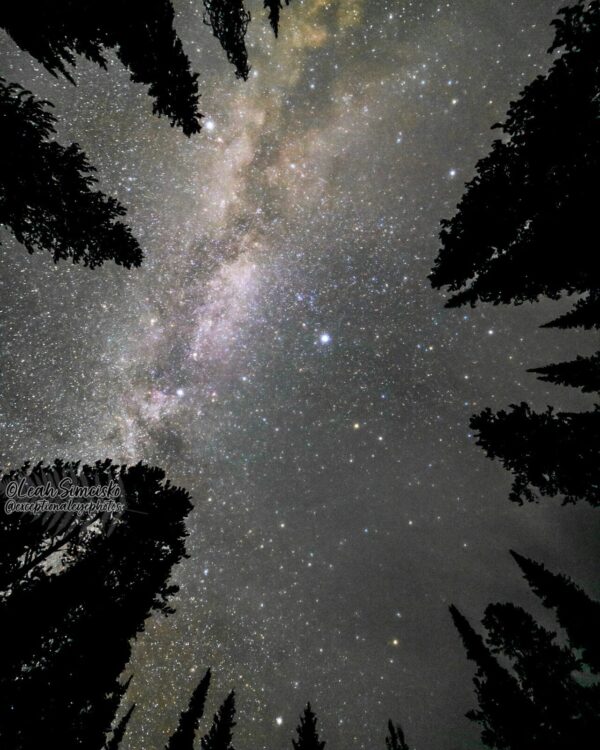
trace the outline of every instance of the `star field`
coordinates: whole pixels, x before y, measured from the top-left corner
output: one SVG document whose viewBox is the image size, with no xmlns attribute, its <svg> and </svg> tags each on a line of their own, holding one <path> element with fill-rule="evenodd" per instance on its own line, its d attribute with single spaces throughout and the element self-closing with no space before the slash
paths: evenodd
<svg viewBox="0 0 600 750">
<path fill-rule="evenodd" d="M 189 522 L 188 559 L 177 572 L 176 615 L 152 620 L 136 645 L 128 700 L 137 703 L 126 750 L 163 746 L 200 675 L 211 665 L 214 676 L 207 716 L 234 686 L 240 707 L 234 743 L 239 750 L 286 747 L 304 703 L 312 701 L 329 748 L 382 746 L 388 717 L 400 722 L 417 750 L 467 750 L 480 747 L 477 730 L 463 716 L 473 705 L 470 667 L 446 609 L 452 601 L 476 622 L 489 601 L 510 599 L 540 613 L 508 554 L 509 547 L 564 571 L 594 594 L 594 571 L 589 559 L 599 528 L 590 508 L 561 508 L 558 501 L 520 508 L 507 501 L 510 477 L 476 447 L 468 426 L 471 413 L 526 400 L 537 407 L 584 408 L 590 399 L 540 382 L 525 369 L 594 351 L 594 336 L 539 329 L 561 303 L 448 310 L 426 279 L 436 254 L 440 218 L 449 217 L 494 135 L 490 130 L 525 84 L 549 66 L 550 23 L 558 7 L 544 0 L 431 1 L 295 0 L 283 13 L 279 40 L 273 39 L 258 2 L 248 3 L 254 17 L 249 29 L 250 79 L 240 83 L 203 21 L 199 0 L 177 0 L 176 26 L 200 79 L 203 132 L 189 140 L 152 114 L 149 96 L 110 55 L 108 72 L 79 59 L 76 87 L 52 77 L 2 35 L 3 74 L 56 104 L 60 142 L 78 141 L 98 170 L 99 185 L 128 206 L 128 220 L 147 255 L 140 270 L 106 266 L 92 271 L 27 253 L 4 231 L 0 267 L 0 437 L 0 465 L 15 466 L 27 459 L 141 460 L 162 466 L 173 481 L 189 489 L 196 502 Z"/>
</svg>

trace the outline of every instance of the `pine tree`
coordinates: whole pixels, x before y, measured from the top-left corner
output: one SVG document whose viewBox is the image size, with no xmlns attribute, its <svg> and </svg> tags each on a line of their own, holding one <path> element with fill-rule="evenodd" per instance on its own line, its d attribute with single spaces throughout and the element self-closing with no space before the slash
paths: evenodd
<svg viewBox="0 0 600 750">
<path fill-rule="evenodd" d="M 235 692 L 231 691 L 213 718 L 213 723 L 209 731 L 201 740 L 201 746 L 202 750 L 234 750 L 232 744 L 232 732 L 236 722 L 234 721 L 235 711 Z"/>
<path fill-rule="evenodd" d="M 203 0 L 208 16 L 205 23 L 211 27 L 214 35 L 219 41 L 226 53 L 228 59 L 235 67 L 237 77 L 247 80 L 250 71 L 245 40 L 246 31 L 251 18 L 249 13 L 245 10 L 243 0 Z"/>
<path fill-rule="evenodd" d="M 589 598 L 585 592 L 566 576 L 550 572 L 541 564 L 510 551 L 521 569 L 531 589 L 541 600 L 545 607 L 554 610 L 559 624 L 566 632 L 573 647 L 581 651 L 583 664 L 596 674 L 600 674 L 600 642 L 598 636 L 600 632 L 600 603 Z"/>
<path fill-rule="evenodd" d="M 555 57 L 547 75 L 538 76 L 511 105 L 505 122 L 500 126 L 504 137 L 495 141 L 491 153 L 477 164 L 477 175 L 467 186 L 454 219 L 442 221 L 442 246 L 429 280 L 436 288 L 446 287 L 453 293 L 446 305 L 451 307 L 483 301 L 504 304 L 537 300 L 541 295 L 554 300 L 566 294 L 584 294 L 571 311 L 545 325 L 549 327 L 600 327 L 600 288 L 592 248 L 598 243 L 592 185 L 600 179 L 600 0 L 580 1 L 570 8 L 563 8 L 554 22 L 556 33 L 551 50 Z M 494 415 L 488 409 L 472 418 L 471 425 L 478 433 L 478 442 L 491 458 L 499 458 L 515 476 L 510 498 L 520 503 L 536 499 L 535 489 L 541 495 L 565 495 L 565 502 L 582 500 L 599 505 L 600 409 L 587 413 L 534 413 L 526 403 Z M 596 392 L 598 383 L 598 357 L 534 369 L 543 379 Z"/>
<path fill-rule="evenodd" d="M 504 466 L 513 473 L 514 479 L 509 498 L 520 504 L 538 499 L 533 488 L 542 496 L 564 495 L 564 503 L 582 500 L 594 506 L 600 505 L 600 468 L 598 460 L 600 453 L 600 405 L 590 412 L 575 413 L 561 412 L 555 413 L 550 406 L 544 413 L 534 413 L 526 403 L 511 406 L 510 413 L 502 410 L 495 415 L 489 408 L 472 418 L 470 423 L 477 436 L 477 442 L 485 451 L 488 457 L 500 459 Z"/>
<path fill-rule="evenodd" d="M 387 750 L 409 750 L 409 748 L 405 741 L 404 732 L 399 724 L 394 725 L 391 719 L 388 722 L 388 730 L 389 734 L 385 739 Z"/>
<path fill-rule="evenodd" d="M 168 117 L 172 125 L 180 127 L 187 136 L 200 131 L 200 115 L 198 111 L 198 98 L 197 74 L 191 72 L 188 58 L 184 54 L 182 44 L 174 29 L 174 12 L 171 0 L 130 0 L 124 3 L 116 0 L 59 0 L 49 3 L 44 0 L 25 0 L 20 3 L 3 3 L 0 7 L 0 24 L 21 48 L 28 52 L 56 76 L 58 72 L 74 83 L 71 69 L 76 63 L 76 55 L 81 55 L 106 68 L 105 50 L 114 48 L 120 60 L 131 71 L 131 80 L 145 84 L 154 100 L 153 113 Z"/>
<path fill-rule="evenodd" d="M 484 744 L 489 747 L 511 750 L 533 750 L 527 744 L 535 734 L 536 718 L 533 706 L 527 697 L 521 690 L 517 678 L 500 664 L 461 612 L 455 607 L 451 605 L 450 610 L 453 621 L 460 634 L 467 653 L 467 658 L 476 663 L 477 671 L 474 681 L 479 708 L 468 712 L 465 716 L 482 726 L 481 738 Z"/>
<path fill-rule="evenodd" d="M 579 1 L 571 8 L 563 9 L 554 24 L 557 36 L 549 52 L 557 54 L 547 76 L 538 76 L 511 105 L 506 121 L 500 126 L 504 138 L 494 142 L 490 155 L 478 163 L 476 177 L 468 185 L 454 218 L 443 222 L 441 249 L 430 278 L 436 288 L 447 286 L 454 294 L 446 304 L 450 307 L 481 301 L 504 303 L 536 300 L 542 295 L 554 299 L 564 294 L 588 293 L 595 298 L 600 290 L 592 249 L 597 243 L 594 191 L 588 186 L 596 184 L 600 175 L 600 0 Z"/>
<path fill-rule="evenodd" d="M 298 736 L 298 740 L 292 739 L 294 750 L 323 750 L 326 742 L 320 740 L 316 727 L 317 723 L 317 719 L 316 714 L 312 711 L 310 701 L 305 708 L 303 713 L 300 717 L 300 723 L 296 729 Z"/>
<path fill-rule="evenodd" d="M 195 736 L 199 723 L 203 716 L 206 699 L 210 683 L 211 673 L 209 668 L 193 692 L 187 709 L 181 712 L 179 722 L 176 730 L 170 738 L 165 750 L 194 750 L 194 742 Z"/>
<path fill-rule="evenodd" d="M 96 522 L 61 547 L 59 560 L 48 568 L 47 562 L 16 581 L 0 600 L 0 617 L 10 649 L 0 650 L 0 745 L 32 750 L 44 745 L 70 750 L 83 747 L 87 750 L 101 750 L 126 687 L 118 680 L 131 656 L 131 640 L 143 629 L 146 618 L 153 612 L 168 614 L 173 611 L 167 601 L 178 588 L 169 583 L 171 568 L 186 556 L 184 542 L 186 534 L 184 520 L 191 507 L 187 492 L 164 481 L 164 471 L 146 466 L 118 467 L 108 461 L 79 469 L 91 484 L 106 485 L 110 480 L 119 481 L 127 508 L 105 534 Z"/>
<path fill-rule="evenodd" d="M 482 624 L 487 632 L 485 641 L 471 626 L 463 615 L 453 606 L 450 613 L 466 647 L 468 657 L 477 664 L 477 672 L 474 682 L 479 705 L 477 710 L 468 712 L 467 716 L 482 725 L 482 740 L 486 746 L 506 750 L 586 750 L 595 747 L 600 726 L 600 683 L 581 678 L 588 646 L 597 640 L 598 627 L 596 603 L 590 600 L 566 578 L 550 574 L 540 565 L 513 553 L 535 592 L 546 606 L 555 609 L 560 623 L 567 633 L 568 643 L 559 642 L 556 634 L 539 625 L 528 612 L 511 603 L 491 604 L 486 609 Z M 597 619 L 587 627 L 579 618 L 591 615 Z M 597 659 L 597 648 L 591 660 Z"/>
<path fill-rule="evenodd" d="M 590 357 L 584 357 L 578 356 L 572 361 L 549 365 L 543 367 L 528 369 L 529 372 L 537 373 L 540 379 L 549 382 L 579 388 L 585 393 L 600 392 L 600 351 Z"/>
<path fill-rule="evenodd" d="M 489 605 L 486 609 L 483 624 L 487 631 L 487 642 L 493 654 L 509 660 L 523 692 L 533 705 L 536 718 L 536 727 L 532 737 L 527 739 L 530 745 L 541 748 L 557 747 L 566 748 L 585 747 L 585 739 L 594 736 L 600 728 L 600 715 L 596 689 L 586 688 L 577 681 L 574 674 L 581 671 L 582 664 L 569 645 L 563 646 L 557 642 L 556 634 L 539 625 L 528 612 L 511 603 Z"/>
<path fill-rule="evenodd" d="M 580 327 L 587 329 L 600 328 L 600 295 L 593 291 L 589 295 L 577 301 L 571 310 L 555 319 L 540 327 L 547 328 L 557 328 L 564 329 Z"/>
<path fill-rule="evenodd" d="M 280 12 L 283 6 L 282 5 L 281 0 L 264 0 L 264 8 L 268 10 L 268 18 L 276 38 L 279 32 Z M 286 7 L 289 4 L 290 0 L 285 0 Z"/>
<path fill-rule="evenodd" d="M 3 166 L 0 176 L 0 224 L 8 226 L 30 253 L 40 249 L 50 251 L 55 262 L 67 258 L 93 268 L 109 260 L 126 267 L 139 266 L 143 256 L 140 248 L 128 227 L 118 220 L 126 211 L 117 200 L 91 188 L 96 181 L 85 155 L 75 143 L 65 148 L 53 140 L 55 119 L 47 108 L 48 103 L 39 100 L 16 84 L 8 84 L 0 77 L 0 140 L 3 150 Z"/>
<path fill-rule="evenodd" d="M 4 473 L 0 470 L 0 505 L 6 510 L 0 516 L 0 600 L 9 596 L 14 587 L 21 585 L 27 580 L 29 586 L 49 569 L 51 559 L 59 559 L 68 551 L 83 549 L 92 526 L 109 534 L 116 514 L 103 509 L 79 516 L 72 512 L 46 512 L 33 514 L 17 512 L 10 504 L 15 501 L 15 488 L 23 484 L 23 490 L 35 491 L 49 487 L 57 493 L 65 481 L 80 487 L 86 487 L 103 481 L 107 483 L 112 479 L 107 473 L 111 468 L 111 461 L 97 462 L 93 467 L 81 466 L 79 462 L 65 462 L 58 459 L 49 467 L 40 462 L 34 466 L 27 462 L 21 467 Z M 116 487 L 121 491 L 118 481 Z"/>
</svg>

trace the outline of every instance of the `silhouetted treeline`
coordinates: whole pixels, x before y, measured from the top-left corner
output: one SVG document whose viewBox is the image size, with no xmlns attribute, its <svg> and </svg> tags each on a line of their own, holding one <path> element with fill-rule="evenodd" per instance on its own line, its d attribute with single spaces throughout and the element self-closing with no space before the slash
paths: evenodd
<svg viewBox="0 0 600 750">
<path fill-rule="evenodd" d="M 213 718 L 212 725 L 208 733 L 201 738 L 201 746 L 202 750 L 234 750 L 232 745 L 233 735 L 233 728 L 236 724 L 234 717 L 236 712 L 235 705 L 235 692 L 231 691 Z"/>
<path fill-rule="evenodd" d="M 129 228 L 118 220 L 126 211 L 117 200 L 92 189 L 94 169 L 76 144 L 64 148 L 52 140 L 55 120 L 48 110 L 50 103 L 39 101 L 19 86 L 0 79 L 0 148 L 2 152 L 2 173 L 0 177 L 0 223 L 11 228 L 17 238 L 30 251 L 45 249 L 51 252 L 55 261 L 66 257 L 93 268 L 110 259 L 127 268 L 140 265 L 143 255 Z M 193 72 L 174 27 L 174 10 L 170 0 L 130 0 L 126 2 L 85 0 L 23 0 L 0 4 L 0 24 L 20 47 L 30 54 L 54 75 L 62 75 L 74 84 L 77 57 L 81 55 L 105 68 L 107 50 L 114 49 L 120 61 L 129 69 L 132 81 L 145 84 L 153 101 L 153 113 L 165 116 L 188 136 L 198 133 L 202 116 L 198 109 L 198 74 Z M 204 0 L 207 23 L 221 43 L 238 76 L 247 79 L 249 73 L 245 36 L 250 17 L 241 0 Z M 270 20 L 277 35 L 280 2 L 266 5 L 270 10 Z"/>
<path fill-rule="evenodd" d="M 129 69 L 132 81 L 145 84 L 154 101 L 153 112 L 168 117 L 172 125 L 180 127 L 187 136 L 200 131 L 200 114 L 198 110 L 198 74 L 191 71 L 190 63 L 174 27 L 175 14 L 171 0 L 107 0 L 100 2 L 93 0 L 23 0 L 19 2 L 5 2 L 0 8 L 0 24 L 20 47 L 34 57 L 52 74 L 61 74 L 73 83 L 77 56 L 81 55 L 106 68 L 106 50 L 114 49 L 120 61 Z M 243 0 L 203 0 L 206 11 L 206 21 L 221 44 L 239 77 L 247 78 L 249 70 L 245 40 L 250 15 L 244 8 Z M 275 35 L 278 31 L 281 0 L 264 0 Z"/>
<path fill-rule="evenodd" d="M 180 718 L 176 730 L 170 738 L 165 750 L 189 750 L 189 748 L 193 748 L 195 735 L 200 721 L 203 717 L 206 700 L 211 678 L 211 672 L 209 668 L 192 694 L 187 709 L 181 712 Z"/>
<path fill-rule="evenodd" d="M 596 746 L 600 728 L 600 699 L 598 634 L 600 626 L 600 603 L 592 600 L 568 578 L 548 571 L 541 565 L 512 552 L 532 589 L 546 607 L 554 610 L 558 622 L 565 632 L 566 639 L 543 627 L 527 611 L 511 603 L 492 604 L 487 607 L 482 623 L 486 632 L 485 638 L 478 634 L 455 606 L 451 607 L 451 614 L 465 646 L 469 660 L 475 661 L 477 672 L 474 681 L 479 707 L 466 715 L 482 726 L 481 739 L 487 747 L 508 750 L 591 750 Z"/>
<path fill-rule="evenodd" d="M 118 467 L 107 461 L 86 467 L 57 461 L 52 466 L 25 467 L 2 477 L 3 502 L 11 496 L 6 487 L 26 477 L 28 487 L 60 487 L 66 477 L 82 487 L 103 487 L 116 482 L 125 508 L 116 517 L 101 510 L 79 518 L 73 514 L 49 512 L 37 518 L 24 513 L 0 514 L 0 615 L 6 647 L 0 655 L 0 742 L 16 750 L 34 750 L 41 746 L 116 750 L 120 745 L 136 705 L 131 705 L 115 725 L 115 718 L 129 684 L 120 681 L 131 655 L 131 643 L 152 612 L 172 613 L 167 600 L 177 589 L 168 582 L 171 570 L 185 555 L 185 519 L 191 507 L 187 492 L 164 481 L 164 472 L 144 466 Z M 546 608 L 553 610 L 566 638 L 560 639 L 521 608 L 511 604 L 490 604 L 483 620 L 486 637 L 481 637 L 454 606 L 451 613 L 470 657 L 477 665 L 476 690 L 480 707 L 468 715 L 482 725 L 482 740 L 487 746 L 512 750 L 561 750 L 587 748 L 600 729 L 600 646 L 600 605 L 567 577 L 551 572 L 538 563 L 513 553 L 531 588 Z M 164 750 L 192 750 L 206 702 L 211 676 L 209 669 L 199 682 Z M 235 721 L 235 693 L 230 691 L 200 742 L 202 750 L 232 750 Z M 325 742 L 318 736 L 316 715 L 309 702 L 301 715 L 293 750 L 324 750 Z M 387 750 L 409 750 L 401 726 L 388 722 Z"/>
<path fill-rule="evenodd" d="M 596 191 L 592 187 L 600 182 L 600 0 L 563 8 L 554 24 L 557 33 L 550 51 L 556 55 L 548 74 L 538 76 L 512 105 L 501 128 L 504 137 L 495 141 L 491 153 L 477 164 L 477 175 L 467 186 L 454 219 L 442 221 L 442 247 L 430 277 L 434 288 L 448 287 L 453 294 L 446 305 L 451 307 L 483 301 L 498 304 L 530 302 L 544 296 L 553 299 L 575 293 L 584 295 L 569 312 L 545 325 L 563 328 L 600 328 L 600 276 L 597 272 L 598 229 L 596 219 Z M 553 412 L 536 413 L 525 402 L 493 415 L 489 408 L 470 420 L 478 442 L 490 458 L 498 458 L 515 475 L 510 497 L 517 502 L 536 500 L 540 496 L 562 495 L 566 503 L 584 500 L 593 505 L 600 505 L 600 408 L 585 413 Z M 575 361 L 532 368 L 544 380 L 597 394 L 600 387 L 599 353 L 589 358 L 578 357 Z"/>
<path fill-rule="evenodd" d="M 127 686 L 119 680 L 131 655 L 131 643 L 152 612 L 170 614 L 169 598 L 178 590 L 169 580 L 172 568 L 185 556 L 185 518 L 192 507 L 187 492 L 164 481 L 164 471 L 139 464 L 129 467 L 113 465 L 110 461 L 82 467 L 57 461 L 49 467 L 36 466 L 27 484 L 60 486 L 62 479 L 75 477 L 77 486 L 114 486 L 117 482 L 126 510 L 112 518 L 102 511 L 80 520 L 72 513 L 46 513 L 46 517 L 26 513 L 0 514 L 1 573 L 0 616 L 4 647 L 0 654 L 0 747 L 28 750 L 41 747 L 101 749 Z M 31 475 L 27 465 L 6 479 L 18 480 Z"/>
<path fill-rule="evenodd" d="M 477 163 L 477 175 L 467 186 L 455 217 L 442 223 L 442 247 L 430 277 L 434 288 L 447 287 L 451 294 L 447 307 L 486 302 L 505 304 L 583 294 L 570 311 L 545 325 L 560 328 L 600 328 L 600 278 L 596 272 L 597 236 L 594 189 L 600 177 L 600 0 L 591 0 L 560 10 L 552 52 L 556 54 L 548 75 L 537 77 L 511 106 L 502 129 L 503 137 L 494 142 L 490 155 Z M 469 657 L 478 666 L 474 682 L 479 706 L 467 715 L 481 725 L 484 745 L 501 750 L 587 750 L 597 746 L 600 727 L 600 650 L 600 605 L 569 579 L 546 570 L 542 565 L 512 552 L 533 591 L 554 614 L 563 632 L 560 636 L 540 625 L 530 613 L 509 602 L 488 605 L 483 620 L 485 638 L 475 631 L 456 606 L 450 609 Z M 549 409 L 538 414 L 523 402 L 495 414 L 488 408 L 470 420 L 478 443 L 491 458 L 498 458 L 514 476 L 510 497 L 514 502 L 534 501 L 540 496 L 563 496 L 565 502 L 583 501 L 600 506 L 600 406 L 580 414 Z M 530 369 L 543 380 L 597 394 L 599 387 L 599 355 Z"/>
<path fill-rule="evenodd" d="M 70 258 L 92 268 L 110 259 L 128 268 L 140 265 L 143 255 L 129 228 L 119 220 L 125 213 L 123 206 L 115 199 L 93 189 L 95 183 L 94 170 L 76 143 L 65 148 L 53 139 L 55 119 L 49 110 L 49 103 L 39 100 L 16 84 L 8 84 L 0 77 L 0 147 L 3 151 L 0 179 L 0 223 L 10 227 L 16 238 L 32 253 L 39 249 L 49 251 L 55 260 Z"/>
<path fill-rule="evenodd" d="M 149 93 L 154 100 L 153 112 L 168 117 L 172 125 L 180 127 L 188 136 L 200 130 L 200 115 L 198 111 L 198 97 L 197 74 L 191 72 L 189 61 L 174 28 L 174 13 L 171 0 L 106 0 L 99 2 L 92 0 L 23 0 L 3 3 L 0 12 L 0 23 L 20 47 L 32 55 L 53 74 L 60 73 L 73 83 L 77 55 L 81 55 L 106 68 L 105 50 L 114 49 L 121 62 L 130 70 L 132 80 L 147 85 Z"/>
<path fill-rule="evenodd" d="M 442 247 L 430 278 L 435 287 L 447 286 L 454 293 L 447 305 L 452 307 L 481 300 L 496 303 L 520 302 L 538 299 L 541 295 L 554 299 L 564 294 L 579 293 L 597 295 L 600 289 L 593 248 L 597 247 L 596 196 L 591 186 L 597 184 L 600 167 L 600 135 L 598 95 L 600 91 L 600 2 L 594 0 L 588 4 L 580 2 L 562 11 L 555 22 L 556 36 L 550 51 L 557 54 L 548 74 L 538 76 L 511 105 L 506 121 L 496 127 L 502 130 L 503 138 L 495 141 L 490 155 L 478 162 L 476 178 L 469 183 L 454 218 L 443 222 Z"/>
</svg>

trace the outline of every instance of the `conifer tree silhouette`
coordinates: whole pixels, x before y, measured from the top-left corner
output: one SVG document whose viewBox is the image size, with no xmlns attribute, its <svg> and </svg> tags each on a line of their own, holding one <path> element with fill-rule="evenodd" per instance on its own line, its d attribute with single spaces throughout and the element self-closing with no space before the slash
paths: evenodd
<svg viewBox="0 0 600 750">
<path fill-rule="evenodd" d="M 385 740 L 386 744 L 387 750 L 410 750 L 405 740 L 404 732 L 399 724 L 394 725 L 391 719 L 388 722 L 388 731 L 389 733 Z"/>
<path fill-rule="evenodd" d="M 563 750 L 593 748 L 600 726 L 599 683 L 581 678 L 582 673 L 589 668 L 576 652 L 577 646 L 568 630 L 569 642 L 564 646 L 556 635 L 539 625 L 529 613 L 511 603 L 488 605 L 482 622 L 487 633 L 485 642 L 456 607 L 451 606 L 451 614 L 466 649 L 468 658 L 477 664 L 477 672 L 474 681 L 479 705 L 477 710 L 470 711 L 467 716 L 481 725 L 483 742 L 486 746 L 506 750 Z M 558 609 L 551 582 L 546 578 L 540 585 L 550 593 L 541 597 L 545 605 Z M 525 566 L 539 583 L 542 566 L 525 560 Z M 579 632 L 578 637 L 584 641 L 588 634 Z M 564 589 L 558 597 L 564 605 Z M 536 567 L 533 573 L 528 563 Z"/>
<path fill-rule="evenodd" d="M 515 477 L 509 496 L 512 501 L 519 503 L 536 501 L 539 496 L 551 496 L 562 495 L 564 504 L 583 500 L 594 506 L 600 505 L 600 468 L 598 460 L 600 453 L 600 404 L 593 411 L 577 413 L 561 412 L 555 413 L 550 406 L 544 413 L 534 413 L 526 403 L 511 406 L 510 412 L 502 410 L 495 415 L 489 408 L 471 418 L 470 424 L 476 435 L 476 441 L 490 458 L 498 458 Z"/>
<path fill-rule="evenodd" d="M 536 368 L 530 368 L 529 372 L 537 373 L 540 379 L 549 382 L 579 388 L 586 393 L 600 392 L 600 351 L 589 357 L 577 356 L 575 360 Z"/>
<path fill-rule="evenodd" d="M 598 239 L 591 185 L 600 179 L 600 0 L 581 1 L 561 10 L 553 24 L 557 32 L 550 52 L 557 53 L 547 75 L 537 77 L 510 106 L 506 121 L 500 126 L 504 137 L 495 141 L 491 153 L 477 164 L 477 175 L 467 186 L 454 219 L 442 221 L 441 248 L 430 277 L 433 286 L 454 292 L 446 304 L 451 307 L 482 301 L 503 304 L 537 300 L 541 295 L 551 299 L 575 293 L 584 295 L 569 312 L 546 324 L 547 328 L 600 327 L 600 284 L 593 251 Z M 473 417 L 470 424 L 478 433 L 478 442 L 491 458 L 499 458 L 515 476 L 510 498 L 518 502 L 535 499 L 538 495 L 564 495 L 565 502 L 585 500 L 594 506 L 600 504 L 600 408 L 586 414 L 555 412 L 535 413 L 524 403 L 493 415 L 489 409 Z M 534 369 L 543 379 L 596 392 L 599 379 L 597 356 Z"/>
<path fill-rule="evenodd" d="M 201 738 L 201 746 L 202 750 L 234 750 L 232 744 L 232 735 L 233 727 L 237 724 L 234 720 L 235 712 L 235 691 L 231 691 L 213 718 L 213 723 L 208 733 Z"/>
<path fill-rule="evenodd" d="M 577 301 L 571 310 L 555 319 L 540 326 L 543 328 L 555 328 L 564 329 L 580 327 L 587 329 L 600 328 L 600 294 L 594 291 L 585 297 Z"/>
<path fill-rule="evenodd" d="M 474 682 L 479 705 L 479 709 L 468 712 L 466 717 L 482 725 L 482 740 L 487 747 L 508 748 L 521 748 L 520 740 L 521 736 L 530 737 L 535 729 L 535 715 L 529 701 L 520 691 L 517 679 L 494 658 L 482 639 L 456 607 L 451 606 L 450 611 L 455 625 L 462 639 L 468 658 L 476 664 L 477 672 Z"/>
<path fill-rule="evenodd" d="M 300 723 L 296 729 L 298 735 L 298 739 L 292 739 L 294 750 L 323 750 L 326 742 L 320 740 L 316 727 L 317 723 L 317 718 L 314 712 L 312 711 L 310 701 L 305 708 L 303 713 L 300 717 Z"/>
<path fill-rule="evenodd" d="M 245 42 L 245 37 L 248 25 L 251 19 L 250 14 L 245 10 L 243 0 L 204 0 L 204 4 L 208 17 L 204 22 L 212 28 L 214 35 L 219 41 L 226 54 L 228 59 L 235 67 L 237 77 L 247 81 L 249 73 L 248 57 Z"/>
<path fill-rule="evenodd" d="M 563 9 L 555 22 L 556 36 L 550 52 L 559 52 L 546 76 L 538 76 L 511 105 L 506 121 L 500 126 L 504 140 L 495 140 L 490 155 L 478 162 L 476 177 L 468 185 L 454 218 L 442 223 L 442 247 L 430 277 L 434 288 L 447 286 L 453 294 L 446 305 L 450 307 L 481 301 L 504 303 L 536 300 L 542 295 L 555 299 L 566 293 L 589 293 L 595 300 L 600 291 L 594 253 L 589 250 L 598 243 L 593 193 L 588 187 L 598 182 L 600 169 L 600 0 L 580 1 L 572 7 Z"/>
<path fill-rule="evenodd" d="M 168 598 L 178 589 L 169 583 L 171 568 L 185 556 L 185 518 L 192 506 L 187 492 L 164 481 L 164 471 L 142 465 L 118 467 L 107 461 L 79 468 L 90 484 L 105 485 L 111 480 L 120 482 L 127 510 L 105 534 L 96 522 L 66 541 L 54 566 L 47 566 L 51 558 L 40 557 L 45 561 L 16 580 L 0 597 L 0 619 L 10 648 L 0 651 L 0 745 L 28 750 L 44 746 L 101 750 L 122 696 L 127 688 L 119 679 L 131 655 L 131 640 L 143 629 L 146 618 L 153 612 L 171 614 Z M 28 544 L 32 541 L 21 533 L 21 540 Z M 57 466 L 48 466 L 48 474 Z"/>
<path fill-rule="evenodd" d="M 95 182 L 94 169 L 75 143 L 65 148 L 53 140 L 55 119 L 47 108 L 48 103 L 34 98 L 32 94 L 16 84 L 8 84 L 0 77 L 0 140 L 3 151 L 3 167 L 0 174 L 0 224 L 8 226 L 30 253 L 40 249 L 50 251 L 55 262 L 66 258 L 93 268 L 109 260 L 126 267 L 139 266 L 143 257 L 141 250 L 130 229 L 118 219 L 126 214 L 123 206 L 115 199 L 92 189 Z"/>
<path fill-rule="evenodd" d="M 594 673 L 600 675 L 600 642 L 598 636 L 600 632 L 600 602 L 594 601 L 578 586 L 566 576 L 550 572 L 541 564 L 511 551 L 512 556 L 516 560 L 533 592 L 540 598 L 545 607 L 554 610 L 559 624 L 566 632 L 573 647 L 581 651 L 583 663 Z"/>
<path fill-rule="evenodd" d="M 197 74 L 190 71 L 190 64 L 173 26 L 174 12 L 171 0 L 131 0 L 127 2 L 84 0 L 59 0 L 49 3 L 44 0 L 25 0 L 19 3 L 10 2 L 0 5 L 0 24 L 21 48 L 28 52 L 53 74 L 61 74 L 74 83 L 72 69 L 76 64 L 76 55 L 81 55 L 106 68 L 105 50 L 114 48 L 120 60 L 130 71 L 132 81 L 147 85 L 150 96 L 154 99 L 153 113 L 168 117 L 172 126 L 179 126 L 187 136 L 200 131 L 200 115 L 198 111 L 198 98 Z"/>
<path fill-rule="evenodd" d="M 276 38 L 278 35 L 279 31 L 280 13 L 283 6 L 281 0 L 264 0 L 264 6 L 268 13 L 268 18 Z M 285 0 L 286 7 L 289 4 L 290 0 Z"/>
<path fill-rule="evenodd" d="M 194 740 L 199 723 L 203 716 L 207 694 L 210 685 L 211 673 L 209 668 L 197 686 L 192 695 L 187 709 L 181 712 L 178 725 L 174 733 L 170 738 L 165 750 L 194 750 Z"/>
<path fill-rule="evenodd" d="M 4 512 L 0 514 L 0 587 L 0 598 L 5 598 L 14 584 L 26 576 L 37 579 L 41 574 L 40 565 L 83 531 L 84 524 L 76 524 L 73 516 L 63 519 L 49 531 L 44 516 L 32 518 L 24 514 Z M 67 472 L 62 462 L 56 461 L 51 473 L 47 472 L 41 463 L 31 468 L 29 462 L 19 469 L 14 469 L 2 475 L 0 481 L 0 504 L 7 511 L 6 503 L 10 500 L 9 483 L 17 483 L 26 475 L 29 486 L 36 487 L 50 480 L 55 487 Z M 79 465 L 75 465 L 75 475 Z"/>
</svg>

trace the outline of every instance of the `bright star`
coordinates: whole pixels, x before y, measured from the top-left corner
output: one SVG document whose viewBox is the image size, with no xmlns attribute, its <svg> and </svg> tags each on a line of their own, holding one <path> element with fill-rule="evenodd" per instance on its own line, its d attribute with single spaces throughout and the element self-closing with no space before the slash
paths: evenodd
<svg viewBox="0 0 600 750">
<path fill-rule="evenodd" d="M 331 342 L 331 337 L 329 333 L 323 333 L 320 335 L 320 339 L 319 339 L 322 344 L 327 344 Z"/>
</svg>

